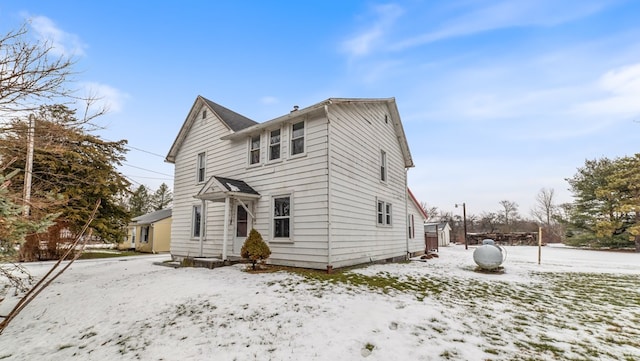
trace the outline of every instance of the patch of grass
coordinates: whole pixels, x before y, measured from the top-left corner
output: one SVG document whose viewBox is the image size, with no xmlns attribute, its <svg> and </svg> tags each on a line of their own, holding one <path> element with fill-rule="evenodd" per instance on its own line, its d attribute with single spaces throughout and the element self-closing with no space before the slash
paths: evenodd
<svg viewBox="0 0 640 361">
<path fill-rule="evenodd" d="M 427 296 L 441 293 L 445 285 L 437 280 L 424 278 L 418 278 L 407 276 L 402 278 L 386 273 L 381 273 L 374 275 L 365 275 L 351 271 L 351 269 L 347 269 L 336 271 L 330 274 L 323 271 L 293 268 L 282 269 L 292 273 L 304 277 L 307 283 L 334 284 L 342 284 L 352 291 L 355 288 L 363 288 L 389 295 L 392 292 L 411 293 L 415 295 L 417 299 L 421 301 Z"/>
<path fill-rule="evenodd" d="M 112 250 L 106 251 L 97 251 L 93 250 L 91 251 L 87 251 L 83 252 L 79 259 L 92 259 L 109 258 L 118 257 L 133 256 L 139 255 L 143 254 L 138 252 L 132 251 L 116 251 Z"/>
<path fill-rule="evenodd" d="M 500 352 L 498 350 L 494 349 L 484 349 L 484 352 L 489 354 L 498 355 L 499 355 Z"/>
</svg>

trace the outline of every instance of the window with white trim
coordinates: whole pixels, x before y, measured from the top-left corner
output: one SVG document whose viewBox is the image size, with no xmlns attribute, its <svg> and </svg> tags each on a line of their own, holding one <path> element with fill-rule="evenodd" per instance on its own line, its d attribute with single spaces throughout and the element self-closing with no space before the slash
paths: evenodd
<svg viewBox="0 0 640 361">
<path fill-rule="evenodd" d="M 295 155 L 304 153 L 305 149 L 305 123 L 304 121 L 296 123 L 291 126 L 291 155 Z"/>
<path fill-rule="evenodd" d="M 272 202 L 273 210 L 273 239 L 282 238 L 290 238 L 291 224 L 291 198 L 290 194 L 285 196 L 280 196 L 274 197 Z"/>
<path fill-rule="evenodd" d="M 256 135 L 258 136 L 251 137 L 250 140 L 250 146 L 249 163 L 250 165 L 257 164 L 260 162 L 260 135 Z"/>
<path fill-rule="evenodd" d="M 197 154 L 197 175 L 196 173 L 197 182 L 203 182 L 205 181 L 206 161 L 206 154 L 204 152 Z"/>
<path fill-rule="evenodd" d="M 194 205 L 192 209 L 192 237 L 200 237 L 202 231 L 201 226 L 202 228 L 202 209 L 201 205 Z"/>
<path fill-rule="evenodd" d="M 142 226 L 141 229 L 141 235 L 140 239 L 141 243 L 148 243 L 149 239 L 149 226 Z"/>
<path fill-rule="evenodd" d="M 413 239 L 415 238 L 415 230 L 414 215 L 412 214 L 411 213 L 408 217 L 408 238 Z"/>
<path fill-rule="evenodd" d="M 384 201 L 378 200 L 377 203 L 377 224 L 380 226 L 392 226 L 392 204 Z"/>
<path fill-rule="evenodd" d="M 276 160 L 280 158 L 281 132 L 280 128 L 276 130 L 274 130 L 269 133 L 269 160 Z"/>
<path fill-rule="evenodd" d="M 380 180 L 384 182 L 388 181 L 387 180 L 387 159 L 386 152 L 382 150 L 381 149 L 380 156 Z"/>
</svg>

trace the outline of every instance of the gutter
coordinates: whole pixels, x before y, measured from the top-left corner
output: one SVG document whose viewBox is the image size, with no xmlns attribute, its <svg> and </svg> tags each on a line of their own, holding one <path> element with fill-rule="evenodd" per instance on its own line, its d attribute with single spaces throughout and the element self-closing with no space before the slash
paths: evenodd
<svg viewBox="0 0 640 361">
<path fill-rule="evenodd" d="M 405 168 L 405 190 L 404 194 L 405 200 L 405 218 L 404 216 L 405 222 L 405 229 L 404 227 L 406 238 L 406 249 L 407 259 L 410 259 L 409 242 L 408 221 L 408 182 L 407 180 L 408 168 Z"/>
<path fill-rule="evenodd" d="M 324 109 L 327 119 L 327 191 L 328 200 L 327 201 L 328 208 L 327 209 L 328 214 L 327 235 L 327 272 L 331 273 L 333 267 L 332 264 L 332 194 L 332 183 L 331 140 L 331 121 L 329 115 L 329 111 L 328 104 L 324 104 Z"/>
</svg>

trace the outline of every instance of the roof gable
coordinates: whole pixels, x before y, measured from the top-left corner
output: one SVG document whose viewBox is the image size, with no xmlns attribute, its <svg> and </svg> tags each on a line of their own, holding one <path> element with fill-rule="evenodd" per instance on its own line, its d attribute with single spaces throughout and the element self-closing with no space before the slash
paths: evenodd
<svg viewBox="0 0 640 361">
<path fill-rule="evenodd" d="M 198 193 L 195 198 L 213 201 L 221 201 L 230 196 L 241 198 L 248 198 L 255 199 L 260 198 L 260 194 L 245 182 L 241 180 L 234 179 L 217 176 L 212 176 L 205 184 Z"/>
<path fill-rule="evenodd" d="M 233 132 L 236 132 L 248 127 L 258 124 L 258 123 L 238 113 L 209 100 L 199 95 L 194 102 L 176 138 L 165 159 L 166 162 L 173 163 L 177 153 L 180 148 L 193 124 L 200 113 L 201 108 L 205 106 L 215 115 L 218 120 L 222 122 L 227 128 Z"/>
<path fill-rule="evenodd" d="M 311 113 L 319 111 L 324 111 L 325 106 L 331 106 L 332 104 L 367 103 L 385 103 L 389 108 L 390 116 L 403 157 L 405 168 L 410 168 L 415 166 L 413 162 L 396 103 L 394 98 L 329 98 L 329 99 L 301 109 L 293 111 L 284 115 L 262 123 L 258 123 L 222 137 L 222 139 L 237 139 L 244 136 L 248 136 L 254 133 L 267 129 L 273 128 L 280 124 Z"/>
<path fill-rule="evenodd" d="M 410 199 L 416 208 L 420 211 L 423 216 L 425 220 L 429 218 L 429 216 L 426 212 L 422 207 L 420 203 L 414 195 L 410 190 L 411 189 L 407 188 L 407 192 L 409 196 Z"/>
<path fill-rule="evenodd" d="M 152 223 L 168 218 L 172 216 L 172 210 L 173 209 L 169 208 L 164 209 L 148 213 L 131 219 L 132 223 L 143 224 L 148 224 Z"/>
</svg>

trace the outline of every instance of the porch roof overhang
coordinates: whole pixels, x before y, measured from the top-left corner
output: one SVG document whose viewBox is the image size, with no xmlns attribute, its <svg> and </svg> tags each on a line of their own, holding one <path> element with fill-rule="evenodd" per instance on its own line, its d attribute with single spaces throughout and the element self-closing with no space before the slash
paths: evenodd
<svg viewBox="0 0 640 361">
<path fill-rule="evenodd" d="M 262 196 L 245 182 L 240 180 L 216 176 L 212 176 L 194 197 L 194 198 L 216 202 L 224 202 L 226 198 L 245 199 L 258 199 Z"/>
</svg>

